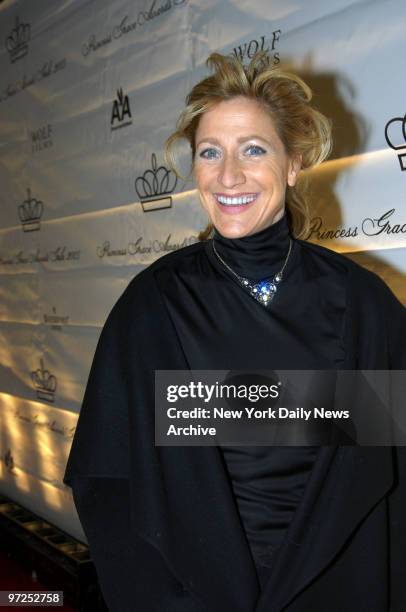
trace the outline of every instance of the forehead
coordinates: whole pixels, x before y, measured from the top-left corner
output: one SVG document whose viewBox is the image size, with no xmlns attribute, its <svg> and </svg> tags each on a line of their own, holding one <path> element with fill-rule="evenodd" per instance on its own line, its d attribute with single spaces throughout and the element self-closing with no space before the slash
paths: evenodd
<svg viewBox="0 0 406 612">
<path fill-rule="evenodd" d="M 242 96 L 238 96 L 230 100 L 222 101 L 216 104 L 201 116 L 196 132 L 196 141 L 207 135 L 213 137 L 217 137 L 223 133 L 227 133 L 231 135 L 239 136 L 244 133 L 252 133 L 253 129 L 262 133 L 266 133 L 268 137 L 273 136 L 277 137 L 274 123 L 270 115 L 258 101 L 248 98 Z"/>
</svg>

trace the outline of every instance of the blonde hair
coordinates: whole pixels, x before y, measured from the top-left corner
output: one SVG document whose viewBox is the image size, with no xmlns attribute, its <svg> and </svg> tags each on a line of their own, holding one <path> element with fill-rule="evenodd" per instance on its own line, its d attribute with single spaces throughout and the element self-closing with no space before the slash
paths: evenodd
<svg viewBox="0 0 406 612">
<path fill-rule="evenodd" d="M 189 140 L 192 152 L 192 170 L 195 153 L 195 135 L 201 116 L 219 102 L 242 96 L 257 101 L 270 116 L 288 156 L 301 155 L 301 169 L 309 169 L 318 165 L 328 157 L 332 148 L 331 121 L 309 104 L 312 97 L 312 92 L 308 85 L 298 76 L 271 65 L 271 60 L 265 51 L 260 51 L 254 55 L 248 66 L 244 66 L 235 55 L 223 55 L 213 52 L 205 62 L 215 72 L 197 83 L 186 97 L 186 105 L 177 122 L 175 132 L 165 141 L 165 155 L 167 162 L 177 175 L 182 178 L 176 167 L 173 146 L 176 141 L 183 139 Z M 309 226 L 309 215 L 308 206 L 303 193 L 303 180 L 292 187 L 288 185 L 286 191 L 286 208 L 289 227 L 294 236 L 300 238 L 308 234 Z M 214 227 L 210 223 L 199 235 L 200 240 L 208 239 Z"/>
</svg>

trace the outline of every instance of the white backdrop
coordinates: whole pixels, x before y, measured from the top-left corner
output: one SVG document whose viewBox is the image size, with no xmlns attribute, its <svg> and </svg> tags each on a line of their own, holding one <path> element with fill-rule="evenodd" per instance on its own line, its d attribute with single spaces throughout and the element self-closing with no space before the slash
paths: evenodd
<svg viewBox="0 0 406 612">
<path fill-rule="evenodd" d="M 381 275 L 406 304 L 404 274 L 406 267 L 406 83 L 404 76 L 406 5 L 403 0 L 199 0 L 55 0 L 7 1 L 0 5 L 0 453 L 0 490 L 79 538 L 84 538 L 68 489 L 61 482 L 96 343 L 107 314 L 132 277 L 159 256 L 196 240 L 196 234 L 206 223 L 192 182 L 182 183 L 164 166 L 163 143 L 172 130 L 190 87 L 206 73 L 205 60 L 210 52 L 235 53 L 246 62 L 259 48 L 268 49 L 275 63 L 298 72 L 313 87 L 315 105 L 333 120 L 335 145 L 331 159 L 310 175 L 309 195 L 313 217 L 311 239 L 355 258 Z M 187 168 L 187 146 L 182 149 L 182 168 Z"/>
</svg>

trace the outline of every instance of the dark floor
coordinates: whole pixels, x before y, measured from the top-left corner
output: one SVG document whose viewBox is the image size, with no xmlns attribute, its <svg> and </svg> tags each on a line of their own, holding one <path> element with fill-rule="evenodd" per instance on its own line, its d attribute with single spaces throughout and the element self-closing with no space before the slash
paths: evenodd
<svg viewBox="0 0 406 612">
<path fill-rule="evenodd" d="M 32 572 L 25 568 L 9 557 L 0 550 L 0 591 L 11 591 L 15 590 L 22 591 L 41 591 L 60 590 L 56 584 L 53 590 L 49 585 L 45 586 L 40 583 L 33 578 Z M 76 609 L 66 604 L 62 606 L 52 607 L 51 609 L 57 610 L 63 612 L 75 612 Z M 41 606 L 20 606 L 20 609 L 29 610 L 38 610 Z M 17 607 L 5 606 L 1 606 L 1 609 L 15 610 Z"/>
</svg>

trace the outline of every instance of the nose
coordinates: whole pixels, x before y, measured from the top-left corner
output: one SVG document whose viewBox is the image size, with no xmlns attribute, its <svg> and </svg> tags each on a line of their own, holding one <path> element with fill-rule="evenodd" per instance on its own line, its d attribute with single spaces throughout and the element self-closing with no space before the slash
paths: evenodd
<svg viewBox="0 0 406 612">
<path fill-rule="evenodd" d="M 231 155 L 225 156 L 221 165 L 219 173 L 218 180 L 224 187 L 228 188 L 232 188 L 245 182 L 245 177 L 242 166 L 239 160 Z"/>
</svg>

